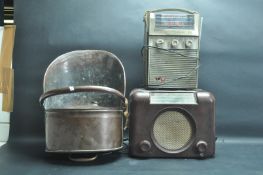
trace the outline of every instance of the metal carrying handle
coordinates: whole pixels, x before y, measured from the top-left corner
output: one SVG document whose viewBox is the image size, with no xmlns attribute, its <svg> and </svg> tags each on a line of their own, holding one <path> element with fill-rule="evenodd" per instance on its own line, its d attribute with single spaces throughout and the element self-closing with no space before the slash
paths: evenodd
<svg viewBox="0 0 263 175">
<path fill-rule="evenodd" d="M 81 92 L 102 92 L 109 93 L 113 94 L 117 96 L 125 103 L 125 96 L 119 91 L 115 89 L 109 87 L 99 86 L 70 86 L 66 88 L 61 88 L 48 91 L 41 95 L 39 101 L 42 106 L 46 98 L 53 96 L 64 94 L 74 93 Z"/>
<path fill-rule="evenodd" d="M 165 9 L 160 9 L 148 11 L 146 12 L 154 12 L 169 11 L 175 11 L 184 12 L 192 14 L 198 13 L 196 11 L 192 11 L 185 9 L 171 8 L 163 8 Z"/>
<path fill-rule="evenodd" d="M 95 155 L 91 157 L 75 158 L 72 157 L 72 155 L 71 153 L 68 157 L 69 160 L 76 162 L 90 162 L 95 160 L 99 157 L 98 156 L 96 153 Z"/>
<path fill-rule="evenodd" d="M 70 86 L 66 88 L 61 88 L 48 91 L 41 95 L 39 101 L 39 102 L 42 106 L 46 98 L 53 96 L 64 94 L 74 93 L 81 92 L 104 92 L 113 94 L 119 97 L 122 101 L 124 105 L 124 109 L 125 125 L 124 129 L 125 131 L 128 127 L 128 101 L 123 94 L 119 91 L 115 89 L 109 87 L 101 86 Z"/>
</svg>

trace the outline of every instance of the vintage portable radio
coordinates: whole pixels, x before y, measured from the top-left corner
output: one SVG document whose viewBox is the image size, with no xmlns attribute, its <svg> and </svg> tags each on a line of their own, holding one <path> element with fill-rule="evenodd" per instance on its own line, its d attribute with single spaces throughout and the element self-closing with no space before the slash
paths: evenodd
<svg viewBox="0 0 263 175">
<path fill-rule="evenodd" d="M 145 75 L 146 87 L 160 89 L 166 88 L 181 89 L 192 89 L 197 88 L 198 80 L 199 56 L 201 25 L 201 20 L 200 16 L 197 12 L 180 9 L 159 9 L 161 10 L 147 11 L 144 18 L 145 25 L 144 44 L 142 52 L 145 62 Z"/>
<path fill-rule="evenodd" d="M 210 93 L 202 90 L 190 91 L 169 91 L 137 89 L 131 92 L 130 97 L 130 131 L 129 129 L 130 139 L 129 154 L 134 157 L 165 157 L 188 158 L 202 158 L 213 157 L 215 152 L 215 97 Z"/>
</svg>

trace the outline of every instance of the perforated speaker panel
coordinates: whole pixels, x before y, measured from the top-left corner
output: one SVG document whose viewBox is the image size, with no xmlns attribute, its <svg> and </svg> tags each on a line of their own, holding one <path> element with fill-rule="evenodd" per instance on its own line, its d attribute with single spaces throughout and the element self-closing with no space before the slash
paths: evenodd
<svg viewBox="0 0 263 175">
<path fill-rule="evenodd" d="M 158 145 L 165 149 L 169 151 L 176 151 L 183 148 L 184 147 L 188 144 L 192 137 L 193 131 L 193 126 L 190 122 L 186 115 L 178 111 L 167 111 L 165 112 L 160 114 L 156 119 L 154 123 L 153 130 L 153 135 Z"/>
<path fill-rule="evenodd" d="M 158 88 L 183 88 L 192 89 L 197 88 L 198 80 L 198 72 L 197 68 L 199 63 L 198 62 L 199 54 L 198 50 L 179 50 L 175 53 L 154 49 L 150 49 L 149 53 L 149 57 L 148 86 Z M 162 83 L 155 78 L 164 77 L 166 81 Z M 184 57 L 179 55 L 178 54 L 184 55 Z"/>
</svg>

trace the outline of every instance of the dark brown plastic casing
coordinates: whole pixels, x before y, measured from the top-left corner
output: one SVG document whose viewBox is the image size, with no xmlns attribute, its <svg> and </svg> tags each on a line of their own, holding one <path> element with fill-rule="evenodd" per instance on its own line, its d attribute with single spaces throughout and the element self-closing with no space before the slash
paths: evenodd
<svg viewBox="0 0 263 175">
<path fill-rule="evenodd" d="M 129 133 L 129 152 L 130 156 L 137 157 L 163 157 L 186 158 L 204 158 L 213 157 L 215 153 L 215 139 L 216 141 L 215 132 L 215 100 L 214 96 L 210 92 L 199 90 L 191 91 L 194 93 L 196 100 L 197 104 L 150 104 L 150 94 L 153 92 L 175 93 L 179 93 L 181 91 L 158 90 L 154 90 L 136 89 L 131 92 L 130 97 L 130 110 Z M 152 137 L 153 125 L 155 120 L 162 111 L 169 110 L 169 111 L 178 110 L 178 109 L 187 113 L 188 113 L 194 123 L 192 130 L 194 131 L 192 137 L 190 141 L 186 146 L 181 149 L 176 151 L 172 151 L 166 150 L 161 148 Z"/>
</svg>

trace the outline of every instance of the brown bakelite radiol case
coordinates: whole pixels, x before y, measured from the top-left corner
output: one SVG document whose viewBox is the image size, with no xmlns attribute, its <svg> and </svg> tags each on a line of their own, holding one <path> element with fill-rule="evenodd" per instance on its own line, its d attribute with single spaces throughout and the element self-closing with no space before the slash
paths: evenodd
<svg viewBox="0 0 263 175">
<path fill-rule="evenodd" d="M 130 101 L 129 146 L 129 155 L 135 157 L 163 157 L 186 158 L 204 158 L 213 157 L 215 153 L 215 97 L 209 92 L 201 90 L 185 91 L 151 90 L 135 89 L 130 93 Z"/>
</svg>

